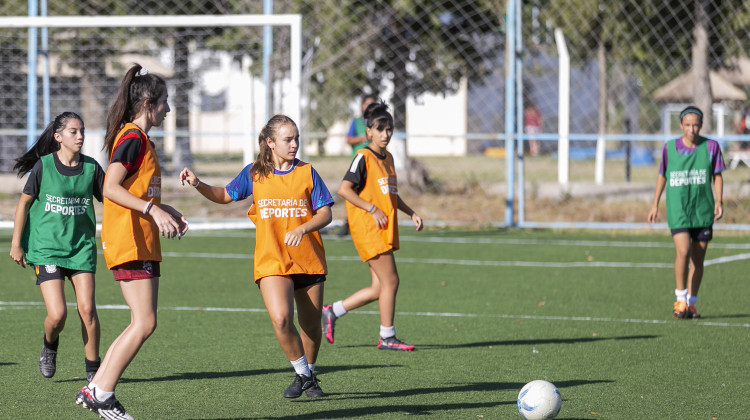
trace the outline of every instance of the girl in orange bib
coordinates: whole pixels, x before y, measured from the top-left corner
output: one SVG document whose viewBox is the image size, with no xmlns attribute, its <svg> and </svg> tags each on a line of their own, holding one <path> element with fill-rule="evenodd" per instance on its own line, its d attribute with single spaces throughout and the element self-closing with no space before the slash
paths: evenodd
<svg viewBox="0 0 750 420">
<path fill-rule="evenodd" d="M 325 254 L 319 230 L 332 221 L 331 207 L 333 200 L 323 181 L 310 164 L 295 158 L 299 145 L 299 134 L 295 122 L 284 115 L 276 115 L 270 119 L 259 135 L 260 152 L 256 161 L 243 169 L 234 180 L 225 187 L 216 187 L 201 182 L 191 170 L 186 167 L 180 174 L 180 181 L 194 187 L 206 198 L 216 203 L 225 204 L 253 196 L 248 215 L 256 227 L 256 242 L 254 256 L 254 277 L 262 295 L 278 341 L 295 369 L 295 379 L 282 395 L 287 398 L 298 398 L 304 390 L 307 397 L 323 397 L 314 370 L 321 339 L 320 319 L 323 300 L 323 287 L 327 272 Z M 294 302 L 297 306 L 298 331 L 294 324 Z"/>
<path fill-rule="evenodd" d="M 104 201 L 101 238 L 105 261 L 118 282 L 131 314 L 131 322 L 111 344 L 96 374 L 89 384 L 81 389 L 76 396 L 76 403 L 93 411 L 103 418 L 124 420 L 133 419 L 115 397 L 115 388 L 124 371 L 156 327 L 158 293 L 161 257 L 159 235 L 168 238 L 182 237 L 189 227 L 181 214 L 171 207 L 161 203 L 161 173 L 154 145 L 147 134 L 152 127 L 160 125 L 170 110 L 167 100 L 167 86 L 162 78 L 148 72 L 137 64 L 128 70 L 120 85 L 117 96 L 108 112 L 105 139 L 105 146 L 111 158 L 103 184 Z"/>
<path fill-rule="evenodd" d="M 365 111 L 366 135 L 371 144 L 358 151 L 338 190 L 338 194 L 345 199 L 351 236 L 360 257 L 369 264 L 371 276 L 371 285 L 356 292 L 345 299 L 323 307 L 322 318 L 323 325 L 322 332 L 330 343 L 334 342 L 334 321 L 349 312 L 378 299 L 381 319 L 378 349 L 410 351 L 415 347 L 396 338 L 394 323 L 395 300 L 399 282 L 393 251 L 399 249 L 397 210 L 401 210 L 411 217 L 417 231 L 423 228 L 423 219 L 405 203 L 398 194 L 397 179 L 392 156 L 386 149 L 393 132 L 393 118 L 384 102 L 369 104 Z"/>
</svg>

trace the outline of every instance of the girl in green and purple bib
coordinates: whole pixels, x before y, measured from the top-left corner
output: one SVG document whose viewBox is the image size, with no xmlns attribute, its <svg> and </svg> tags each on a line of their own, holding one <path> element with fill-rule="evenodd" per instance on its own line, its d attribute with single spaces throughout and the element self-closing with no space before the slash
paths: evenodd
<svg viewBox="0 0 750 420">
<path fill-rule="evenodd" d="M 688 106 L 680 113 L 680 124 L 684 136 L 665 143 L 652 206 L 648 216 L 648 222 L 653 224 L 657 219 L 658 206 L 662 193 L 666 188 L 666 213 L 668 225 L 671 230 L 676 252 L 674 267 L 676 287 L 675 292 L 676 300 L 673 305 L 673 316 L 678 319 L 690 318 L 694 319 L 701 317 L 695 307 L 703 274 L 704 260 L 708 244 L 712 237 L 713 223 L 722 217 L 723 178 L 721 173 L 725 168 L 721 148 L 717 142 L 699 135 L 703 120 L 702 110 L 694 106 Z"/>
</svg>

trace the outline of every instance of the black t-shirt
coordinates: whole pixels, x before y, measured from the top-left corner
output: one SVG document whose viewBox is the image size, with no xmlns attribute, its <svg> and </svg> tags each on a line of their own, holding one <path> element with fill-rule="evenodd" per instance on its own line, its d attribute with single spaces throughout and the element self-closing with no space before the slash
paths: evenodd
<svg viewBox="0 0 750 420">
<path fill-rule="evenodd" d="M 30 173 L 26 183 L 23 189 L 23 193 L 37 198 L 40 188 L 43 171 L 41 159 L 35 163 Z M 63 165 L 60 161 L 57 153 L 53 153 L 55 166 L 59 173 L 64 176 L 73 176 L 80 175 L 83 171 L 83 159 L 79 158 L 79 163 L 73 167 Z M 93 195 L 99 202 L 103 201 L 102 187 L 105 173 L 100 164 L 96 162 L 95 177 L 95 181 L 93 187 Z"/>
<path fill-rule="evenodd" d="M 367 168 L 366 168 L 364 156 L 358 153 L 355 156 L 351 164 L 344 177 L 344 180 L 352 182 L 355 190 L 358 194 L 364 189 L 367 177 Z M 380 154 L 367 147 L 368 150 L 372 152 L 374 156 L 381 160 L 387 159 L 385 154 Z"/>
<path fill-rule="evenodd" d="M 126 178 L 132 176 L 139 168 L 143 157 L 141 153 L 141 149 L 143 141 L 140 131 L 135 129 L 131 129 L 123 133 L 121 142 L 113 151 L 110 163 L 119 162 L 126 168 L 127 172 Z"/>
</svg>

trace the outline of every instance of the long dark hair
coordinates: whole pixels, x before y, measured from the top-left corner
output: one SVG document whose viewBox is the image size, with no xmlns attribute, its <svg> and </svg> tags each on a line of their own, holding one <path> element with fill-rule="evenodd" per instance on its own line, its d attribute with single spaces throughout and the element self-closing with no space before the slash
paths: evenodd
<svg viewBox="0 0 750 420">
<path fill-rule="evenodd" d="M 121 83 L 116 96 L 108 112 L 106 123 L 106 131 L 104 143 L 104 148 L 110 156 L 117 136 L 123 125 L 134 120 L 146 101 L 147 106 L 152 106 L 166 90 L 166 83 L 162 78 L 156 75 L 142 71 L 142 65 L 134 64 L 127 72 Z"/>
<path fill-rule="evenodd" d="M 74 119 L 80 120 L 83 126 L 83 120 L 78 114 L 69 111 L 58 115 L 52 122 L 51 121 L 31 148 L 21 156 L 15 160 L 15 164 L 13 170 L 18 172 L 18 177 L 20 178 L 31 170 L 39 159 L 43 156 L 60 150 L 60 145 L 54 138 L 54 133 L 61 133 L 65 128 L 69 120 Z"/>
<path fill-rule="evenodd" d="M 272 173 L 274 169 L 274 164 L 272 155 L 272 151 L 266 142 L 266 138 L 270 138 L 275 140 L 278 133 L 279 128 L 284 125 L 289 124 L 293 125 L 299 134 L 296 123 L 289 117 L 285 115 L 277 114 L 272 117 L 263 128 L 260 133 L 258 138 L 259 148 L 259 153 L 257 158 L 252 167 L 251 179 L 256 179 L 256 175 L 258 181 L 262 181 L 266 177 Z"/>
</svg>

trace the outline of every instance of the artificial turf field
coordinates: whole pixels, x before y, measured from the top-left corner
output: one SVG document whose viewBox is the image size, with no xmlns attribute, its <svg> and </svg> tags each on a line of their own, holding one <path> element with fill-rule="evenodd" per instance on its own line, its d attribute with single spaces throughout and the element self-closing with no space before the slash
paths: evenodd
<svg viewBox="0 0 750 420">
<path fill-rule="evenodd" d="M 413 353 L 376 350 L 379 320 L 376 302 L 338 320 L 335 344 L 322 343 L 316 371 L 327 398 L 286 400 L 281 394 L 293 378 L 293 370 L 276 341 L 258 289 L 251 281 L 254 231 L 192 232 L 180 241 L 164 241 L 158 327 L 127 370 L 117 389 L 117 397 L 136 419 L 279 419 L 361 418 L 520 419 L 516 406 L 517 393 L 526 382 L 541 378 L 555 383 L 564 398 L 558 419 L 749 419 L 750 309 L 748 305 L 750 246 L 746 236 L 716 232 L 708 252 L 703 286 L 697 307 L 703 316 L 700 320 L 673 320 L 673 247 L 667 231 L 645 234 L 537 231 L 414 231 L 402 226 L 402 244 L 395 257 L 401 279 L 395 324 L 400 338 L 418 347 Z M 96 415 L 74 404 L 75 393 L 85 384 L 80 325 L 72 305 L 59 347 L 57 375 L 47 380 L 37 371 L 45 309 L 31 269 L 22 270 L 7 257 L 0 269 L 0 419 L 92 419 Z M 330 274 L 325 286 L 326 304 L 342 298 L 369 283 L 369 274 L 349 239 L 324 234 Z M 102 329 L 102 354 L 130 320 L 120 291 L 101 259 L 97 279 L 97 301 Z M 6 256 L 11 232 L 1 232 Z M 67 302 L 75 302 L 71 285 L 67 285 Z"/>
</svg>

